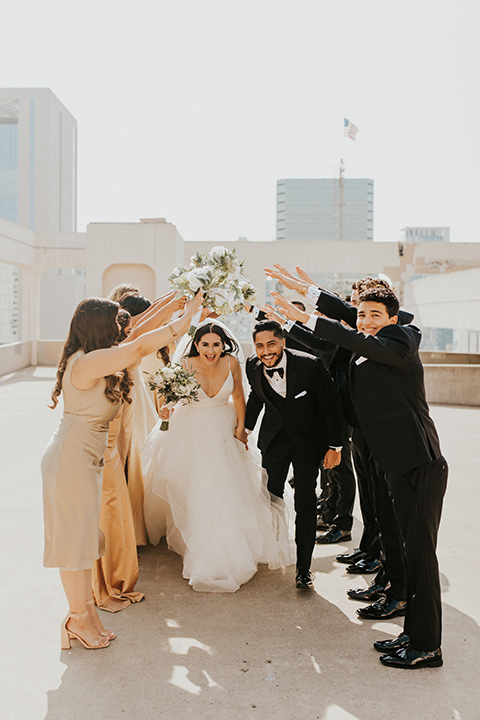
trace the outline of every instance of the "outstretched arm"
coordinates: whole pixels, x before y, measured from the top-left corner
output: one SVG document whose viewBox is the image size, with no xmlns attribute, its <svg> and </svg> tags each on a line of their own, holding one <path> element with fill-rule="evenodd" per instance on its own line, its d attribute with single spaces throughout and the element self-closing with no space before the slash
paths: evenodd
<svg viewBox="0 0 480 720">
<path fill-rule="evenodd" d="M 134 341 L 104 349 L 94 350 L 79 358 L 72 369 L 72 381 L 75 387 L 81 390 L 89 389 L 101 378 L 118 372 L 140 360 L 144 356 L 168 344 L 174 338 L 187 332 L 191 318 L 199 308 L 203 299 L 203 293 L 198 293 L 196 297 L 187 304 L 184 315 L 170 324 L 142 335 Z"/>
</svg>

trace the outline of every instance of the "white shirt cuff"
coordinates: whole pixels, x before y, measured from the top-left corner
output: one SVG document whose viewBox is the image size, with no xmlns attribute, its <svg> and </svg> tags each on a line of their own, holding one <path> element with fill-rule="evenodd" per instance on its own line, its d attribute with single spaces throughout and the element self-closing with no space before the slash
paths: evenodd
<svg viewBox="0 0 480 720">
<path fill-rule="evenodd" d="M 321 294 L 321 290 L 317 287 L 313 285 L 308 286 L 307 294 L 315 303 L 318 298 L 319 298 Z"/>
<path fill-rule="evenodd" d="M 290 319 L 287 319 L 283 326 L 283 330 L 286 332 L 289 332 L 295 323 L 296 322 Z"/>
<path fill-rule="evenodd" d="M 306 327 L 313 331 L 315 330 L 316 324 L 317 316 L 313 315 L 310 315 L 308 320 L 305 324 Z"/>
<path fill-rule="evenodd" d="M 331 449 L 337 452 L 341 452 L 341 451 L 343 448 L 343 446 L 329 446 L 329 449 Z"/>
</svg>

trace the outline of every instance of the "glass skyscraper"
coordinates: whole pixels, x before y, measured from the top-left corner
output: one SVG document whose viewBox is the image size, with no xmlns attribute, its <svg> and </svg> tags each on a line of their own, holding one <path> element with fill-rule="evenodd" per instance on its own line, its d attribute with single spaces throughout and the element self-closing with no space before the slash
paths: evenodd
<svg viewBox="0 0 480 720">
<path fill-rule="evenodd" d="M 277 181 L 277 241 L 373 241 L 373 179 L 282 179 Z"/>
<path fill-rule="evenodd" d="M 13 100 L 0 100 L 0 216 L 13 222 L 18 222 L 18 102 Z"/>
<path fill-rule="evenodd" d="M 0 217 L 37 231 L 49 232 L 76 231 L 77 137 L 77 128 L 75 120 L 50 89 L 0 88 Z"/>
</svg>

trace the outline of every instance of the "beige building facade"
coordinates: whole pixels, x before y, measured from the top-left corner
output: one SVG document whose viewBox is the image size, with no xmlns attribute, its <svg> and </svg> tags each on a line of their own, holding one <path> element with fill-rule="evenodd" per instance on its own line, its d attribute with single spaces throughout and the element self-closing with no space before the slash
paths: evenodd
<svg viewBox="0 0 480 720">
<path fill-rule="evenodd" d="M 207 252 L 213 243 L 185 242 L 174 225 L 161 218 L 141 220 L 137 223 L 92 223 L 84 233 L 62 232 L 35 232 L 0 218 L 0 266 L 18 272 L 18 330 L 15 342 L 0 344 L 0 374 L 49 358 L 45 348 L 54 341 L 63 341 L 67 333 L 69 320 L 80 299 L 87 296 L 106 296 L 113 286 L 124 280 L 138 285 L 142 294 L 152 298 L 169 290 L 168 275 L 176 265 L 187 262 L 194 252 Z M 239 258 L 245 261 L 245 271 L 258 289 L 257 303 L 264 304 L 272 285 L 267 283 L 263 269 L 276 261 L 292 269 L 298 264 L 316 278 L 327 278 L 331 287 L 370 274 L 386 273 L 396 287 L 405 306 L 415 314 L 418 325 L 480 333 L 480 243 L 411 243 L 343 242 L 251 242 L 241 240 L 234 243 L 224 243 L 227 248 L 235 247 Z M 472 339 L 472 352 L 478 351 Z"/>
</svg>

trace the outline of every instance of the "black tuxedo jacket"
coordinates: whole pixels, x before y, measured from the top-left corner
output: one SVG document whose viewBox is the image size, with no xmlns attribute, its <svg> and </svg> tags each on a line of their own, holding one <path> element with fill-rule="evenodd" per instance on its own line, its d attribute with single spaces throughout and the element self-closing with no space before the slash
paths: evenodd
<svg viewBox="0 0 480 720">
<path fill-rule="evenodd" d="M 321 459 L 329 447 L 343 445 L 343 419 L 339 397 L 330 374 L 319 359 L 298 351 L 285 349 L 287 360 L 286 376 L 287 380 L 287 394 L 285 400 L 273 390 L 265 377 L 263 364 L 255 355 L 247 359 L 246 372 L 251 388 L 246 410 L 246 428 L 252 431 L 262 409 L 266 408 L 259 433 L 258 446 L 264 456 L 272 440 L 281 431 L 286 432 L 297 449 L 310 455 L 314 448 Z"/>
<path fill-rule="evenodd" d="M 337 322 L 323 318 L 317 318 L 314 333 L 347 349 L 352 353 L 348 369 L 350 395 L 359 425 L 376 462 L 386 473 L 404 473 L 427 462 L 441 457 L 439 439 L 426 402 L 422 365 L 418 353 L 421 337 L 421 331 L 414 326 L 387 325 L 374 336 L 366 336 Z M 303 331 L 296 329 L 297 334 Z"/>
</svg>

